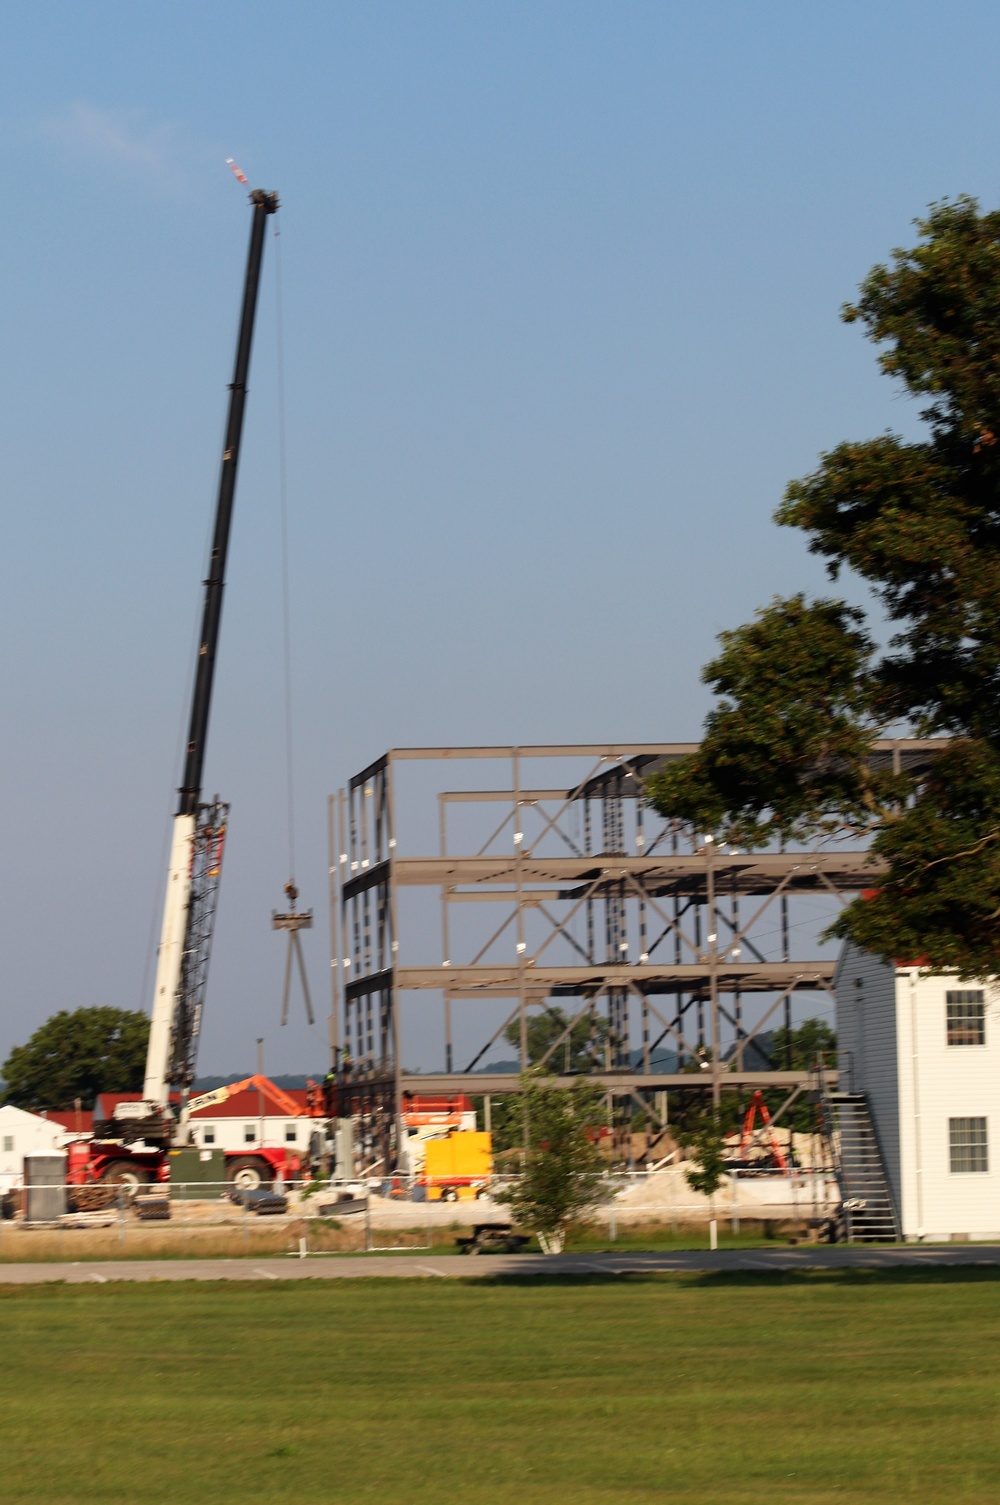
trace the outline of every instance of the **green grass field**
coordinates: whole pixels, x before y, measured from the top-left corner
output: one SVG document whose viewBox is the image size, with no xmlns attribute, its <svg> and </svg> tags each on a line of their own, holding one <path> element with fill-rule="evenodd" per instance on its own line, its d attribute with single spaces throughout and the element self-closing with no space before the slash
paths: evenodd
<svg viewBox="0 0 1000 1505">
<path fill-rule="evenodd" d="M 986 1269 L 965 1272 L 513 1281 L 384 1280 L 240 1284 L 0 1287 L 0 1499 L 13 1502 L 203 1505 L 232 1502 L 440 1505 L 682 1502 L 839 1501 L 995 1502 L 1000 1494 L 1000 1278 Z"/>
</svg>

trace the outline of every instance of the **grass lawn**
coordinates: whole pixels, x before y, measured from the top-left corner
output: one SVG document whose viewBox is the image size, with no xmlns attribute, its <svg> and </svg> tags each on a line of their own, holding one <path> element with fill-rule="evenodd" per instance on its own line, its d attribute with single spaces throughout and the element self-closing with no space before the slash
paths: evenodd
<svg viewBox="0 0 1000 1505">
<path fill-rule="evenodd" d="M 1000 1277 L 987 1270 L 923 1273 L 493 1281 L 395 1280 L 287 1283 L 0 1287 L 0 1499 L 15 1502 L 202 1505 L 235 1502 L 439 1505 L 683 1502 L 846 1501 L 996 1502 L 1000 1492 Z"/>
</svg>

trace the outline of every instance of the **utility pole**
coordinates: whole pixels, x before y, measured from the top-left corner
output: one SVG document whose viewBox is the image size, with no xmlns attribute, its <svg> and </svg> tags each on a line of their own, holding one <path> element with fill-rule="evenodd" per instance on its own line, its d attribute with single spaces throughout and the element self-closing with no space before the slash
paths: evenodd
<svg viewBox="0 0 1000 1505">
<path fill-rule="evenodd" d="M 259 1131 L 259 1145 L 263 1147 L 265 1138 L 264 1125 L 265 1110 L 264 1105 L 264 1095 L 262 1083 L 264 1071 L 263 1037 L 258 1037 L 256 1041 L 257 1051 L 258 1097 Z"/>
</svg>

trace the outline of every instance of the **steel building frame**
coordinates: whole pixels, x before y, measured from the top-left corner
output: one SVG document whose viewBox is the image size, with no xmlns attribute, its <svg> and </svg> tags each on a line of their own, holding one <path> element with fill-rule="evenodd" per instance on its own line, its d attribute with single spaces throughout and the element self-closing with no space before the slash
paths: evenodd
<svg viewBox="0 0 1000 1505">
<path fill-rule="evenodd" d="M 641 799 L 643 780 L 666 762 L 693 753 L 697 743 L 393 749 L 355 775 L 329 804 L 333 1067 L 343 1111 L 372 1111 L 381 1124 L 397 1119 L 404 1091 L 497 1093 L 518 1090 L 518 1077 L 475 1071 L 486 1052 L 516 1023 L 521 1064 L 526 1063 L 528 1015 L 553 1000 L 572 1000 L 569 1024 L 547 1052 L 552 1060 L 580 1020 L 602 1018 L 603 1057 L 591 1076 L 618 1099 L 670 1088 L 710 1090 L 717 1105 L 723 1088 L 784 1087 L 801 1091 L 808 1077 L 786 1063 L 746 1070 L 748 1046 L 772 1022 L 790 1023 L 793 995 L 830 989 L 833 959 L 793 960 L 788 901 L 818 893 L 839 901 L 878 880 L 878 867 L 862 849 L 737 852 L 654 814 Z M 401 763 L 422 759 L 450 768 L 462 760 L 501 760 L 510 764 L 509 786 L 495 789 L 437 789 L 439 853 L 406 856 L 397 849 L 396 773 Z M 440 991 L 444 1012 L 445 1072 L 436 1075 L 404 1076 L 400 1051 L 402 998 L 408 991 Z M 419 887 L 438 891 L 441 911 L 441 958 L 435 965 L 412 965 L 400 952 L 400 897 Z M 511 1008 L 463 1071 L 454 1069 L 451 1010 L 459 1000 L 505 1002 Z M 464 956 L 453 919 L 455 907 L 486 903 L 497 918 L 484 945 Z M 490 833 L 475 851 L 451 851 L 449 815 L 464 806 L 478 815 L 491 812 Z M 878 742 L 875 757 L 899 769 L 924 767 L 941 744 L 913 738 Z M 525 765 L 564 765 L 585 759 L 587 771 L 572 787 L 524 780 Z M 781 957 L 767 959 L 754 941 L 755 927 L 772 907 L 779 921 Z M 656 1070 L 655 1052 L 666 1040 L 687 1070 Z M 540 831 L 526 829 L 531 811 L 542 822 Z M 395 1154 L 381 1134 L 387 1162 Z"/>
</svg>

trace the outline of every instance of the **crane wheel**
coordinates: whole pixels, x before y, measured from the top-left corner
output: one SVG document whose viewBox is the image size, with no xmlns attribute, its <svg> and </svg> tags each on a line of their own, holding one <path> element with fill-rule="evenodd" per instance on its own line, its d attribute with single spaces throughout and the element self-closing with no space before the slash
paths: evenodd
<svg viewBox="0 0 1000 1505">
<path fill-rule="evenodd" d="M 271 1178 L 262 1162 L 255 1157 L 244 1157 L 227 1164 L 226 1171 L 226 1181 L 238 1191 L 252 1191 L 271 1188 Z"/>
<path fill-rule="evenodd" d="M 131 1203 L 139 1192 L 152 1181 L 152 1175 L 142 1168 L 124 1162 L 108 1167 L 101 1176 L 101 1184 L 109 1188 L 122 1189 L 127 1203 Z"/>
</svg>

